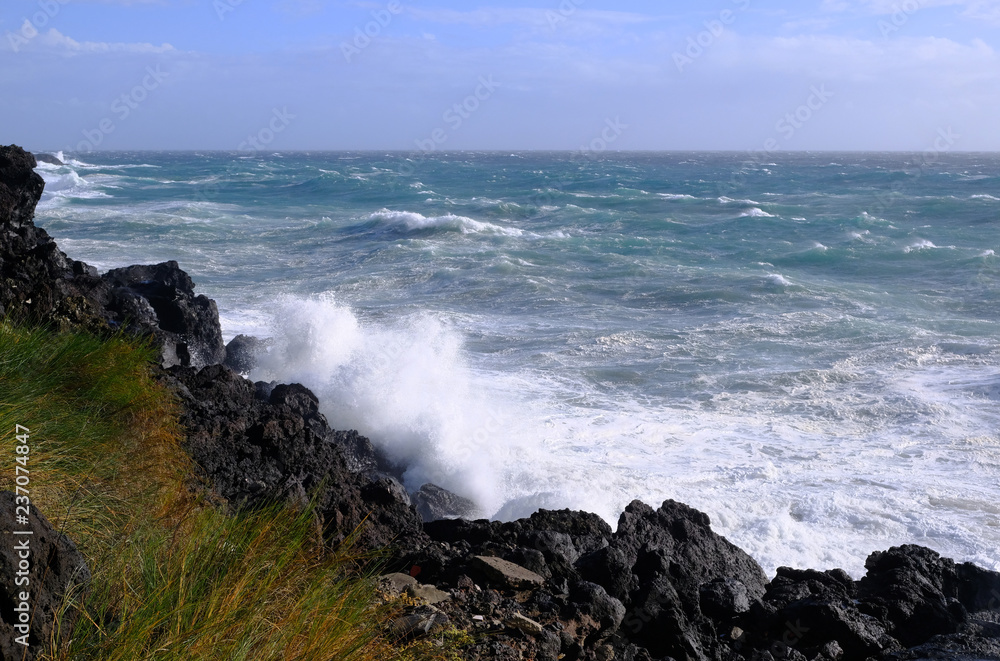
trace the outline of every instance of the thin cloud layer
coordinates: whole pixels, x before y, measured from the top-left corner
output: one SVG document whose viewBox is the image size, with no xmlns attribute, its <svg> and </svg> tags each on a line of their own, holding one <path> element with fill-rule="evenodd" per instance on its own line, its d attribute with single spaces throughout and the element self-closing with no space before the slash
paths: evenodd
<svg viewBox="0 0 1000 661">
<path fill-rule="evenodd" d="M 884 0 L 824 0 L 809 7 L 787 1 L 760 7 L 750 0 L 722 0 L 714 6 L 683 0 L 664 6 L 640 0 L 529 2 L 516 7 L 472 6 L 453 0 L 418 6 L 388 0 L 347 3 L 316 0 L 214 0 L 210 3 L 111 0 L 67 1 L 41 20 L 37 0 L 14 0 L 0 8 L 0 66 L 16 95 L 0 98 L 0 110 L 30 139 L 48 148 L 67 148 L 143 77 L 146 67 L 162 67 L 166 79 L 101 148 L 234 148 L 278 107 L 297 115 L 275 149 L 417 149 L 460 108 L 460 124 L 441 149 L 577 149 L 610 121 L 628 125 L 614 145 L 622 149 L 754 149 L 774 135 L 779 122 L 822 88 L 831 94 L 780 146 L 786 149 L 921 149 L 938 131 L 951 126 L 963 135 L 962 149 L 1000 149 L 998 38 L 992 22 L 1000 11 L 1000 0 L 913 0 L 913 4 Z M 474 98 L 483 78 L 497 82 L 488 99 Z"/>
</svg>

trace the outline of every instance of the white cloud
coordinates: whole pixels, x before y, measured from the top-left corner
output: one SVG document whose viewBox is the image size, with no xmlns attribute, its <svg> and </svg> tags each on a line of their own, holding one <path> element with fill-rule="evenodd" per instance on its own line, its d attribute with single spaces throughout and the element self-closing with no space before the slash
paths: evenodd
<svg viewBox="0 0 1000 661">
<path fill-rule="evenodd" d="M 102 42 L 78 41 L 61 33 L 54 28 L 45 33 L 41 33 L 29 43 L 47 50 L 72 54 L 117 53 L 141 53 L 154 54 L 175 51 L 174 47 L 166 42 L 158 46 L 148 43 Z"/>
<path fill-rule="evenodd" d="M 533 8 L 483 8 L 467 11 L 444 9 L 424 9 L 407 7 L 409 15 L 416 20 L 442 24 L 465 25 L 476 28 L 491 28 L 503 25 L 517 25 L 537 30 L 552 32 L 565 30 L 577 34 L 583 31 L 590 33 L 601 32 L 661 20 L 657 17 L 630 12 L 575 9 L 571 11 L 564 11 L 555 6 L 551 9 Z"/>
<path fill-rule="evenodd" d="M 840 0 L 824 0 L 822 6 L 823 10 L 834 12 L 845 12 L 853 10 L 876 15 L 890 15 L 901 12 L 908 14 L 913 14 L 921 9 L 933 7 L 955 7 L 960 8 L 960 15 L 971 20 L 986 22 L 1000 26 L 1000 0 L 855 0 L 851 2 Z"/>
</svg>

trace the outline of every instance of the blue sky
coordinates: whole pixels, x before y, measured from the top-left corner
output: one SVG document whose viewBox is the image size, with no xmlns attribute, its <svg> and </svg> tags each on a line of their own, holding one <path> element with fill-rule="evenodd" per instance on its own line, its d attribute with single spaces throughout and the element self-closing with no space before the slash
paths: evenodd
<svg viewBox="0 0 1000 661">
<path fill-rule="evenodd" d="M 1000 150 L 1000 0 L 723 0 L 677 1 L 529 0 L 491 3 L 305 0 L 4 0 L 0 6 L 0 142 L 41 149 L 538 149 L 927 150 Z"/>
</svg>

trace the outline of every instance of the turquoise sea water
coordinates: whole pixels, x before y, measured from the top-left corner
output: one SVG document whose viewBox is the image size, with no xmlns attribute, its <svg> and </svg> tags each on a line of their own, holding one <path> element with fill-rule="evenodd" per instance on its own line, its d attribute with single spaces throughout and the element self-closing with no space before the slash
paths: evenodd
<svg viewBox="0 0 1000 661">
<path fill-rule="evenodd" d="M 594 510 L 612 522 L 631 499 L 679 499 L 710 513 L 714 528 L 750 552 L 769 570 L 779 565 L 844 568 L 860 576 L 867 552 L 902 543 L 921 543 L 956 558 L 1000 570 L 1000 314 L 1000 155 L 940 154 L 930 163 L 917 154 L 667 154 L 469 153 L 421 155 L 366 153 L 141 153 L 66 154 L 68 166 L 39 165 L 48 185 L 36 218 L 71 256 L 104 268 L 176 259 L 219 305 L 225 336 L 247 333 L 276 338 L 273 349 L 253 378 L 301 381 L 316 391 L 333 426 L 361 429 L 406 467 L 409 488 L 431 481 L 476 499 L 484 515 L 510 519 L 544 506 Z"/>
</svg>

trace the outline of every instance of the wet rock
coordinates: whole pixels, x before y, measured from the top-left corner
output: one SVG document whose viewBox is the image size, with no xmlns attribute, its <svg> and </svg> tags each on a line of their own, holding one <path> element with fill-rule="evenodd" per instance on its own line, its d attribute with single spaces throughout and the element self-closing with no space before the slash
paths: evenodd
<svg viewBox="0 0 1000 661">
<path fill-rule="evenodd" d="M 42 162 L 55 165 L 64 165 L 66 164 L 55 155 L 47 153 L 35 153 L 34 155 L 37 162 Z"/>
<path fill-rule="evenodd" d="M 620 517 L 618 528 L 608 546 L 589 554 L 578 561 L 577 565 L 585 579 L 601 585 L 629 609 L 623 624 L 631 641 L 647 649 L 652 657 L 672 656 L 678 659 L 705 659 L 716 643 L 718 633 L 712 620 L 701 611 L 701 585 L 729 579 L 742 585 L 748 600 L 755 600 L 763 596 L 767 582 L 763 571 L 751 557 L 711 530 L 708 516 L 683 504 L 668 500 L 656 510 L 638 501 L 631 503 Z"/>
<path fill-rule="evenodd" d="M 478 508 L 473 501 L 453 493 L 436 485 L 428 483 L 423 485 L 417 492 L 413 494 L 413 499 L 418 511 L 425 522 L 448 518 L 468 518 L 473 516 L 478 512 Z"/>
<path fill-rule="evenodd" d="M 933 635 L 955 633 L 968 618 L 967 610 L 958 598 L 961 593 L 971 591 L 963 587 L 954 562 L 927 548 L 907 545 L 871 554 L 866 561 L 867 574 L 859 583 L 859 592 L 863 610 L 877 618 L 886 625 L 890 633 L 906 647 L 919 645 Z"/>
<path fill-rule="evenodd" d="M 241 334 L 234 337 L 225 347 L 225 355 L 223 363 L 235 371 L 244 374 L 251 372 L 258 364 L 259 356 L 265 352 L 270 342 L 256 337 Z"/>
<path fill-rule="evenodd" d="M 724 620 L 749 611 L 751 605 L 746 586 L 741 582 L 732 578 L 718 579 L 702 584 L 699 590 L 701 611 L 706 615 L 716 620 Z"/>
</svg>

